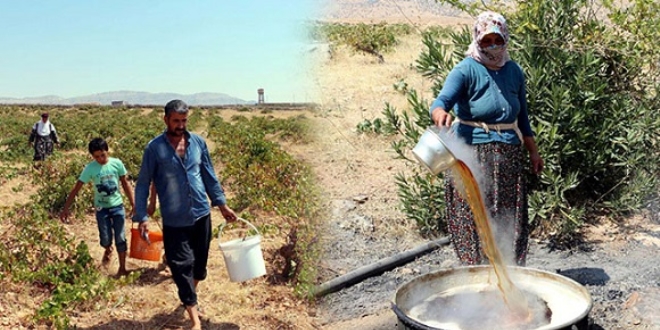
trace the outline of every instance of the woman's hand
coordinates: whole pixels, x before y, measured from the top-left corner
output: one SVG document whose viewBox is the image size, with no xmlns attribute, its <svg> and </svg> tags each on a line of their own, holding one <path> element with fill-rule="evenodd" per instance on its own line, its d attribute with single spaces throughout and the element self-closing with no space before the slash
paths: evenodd
<svg viewBox="0 0 660 330">
<path fill-rule="evenodd" d="M 451 125 L 453 119 L 451 114 L 439 107 L 432 110 L 432 119 L 436 126 L 440 127 L 444 126 L 448 127 L 451 126 Z"/>
<path fill-rule="evenodd" d="M 533 174 L 538 174 L 542 172 L 544 168 L 544 162 L 539 153 L 533 136 L 524 136 L 523 139 L 523 143 L 525 147 L 529 153 L 530 160 L 531 170 Z"/>
<path fill-rule="evenodd" d="M 538 152 L 536 153 L 530 153 L 530 159 L 531 169 L 532 173 L 537 174 L 541 173 L 543 171 L 544 167 L 544 162 Z"/>
</svg>

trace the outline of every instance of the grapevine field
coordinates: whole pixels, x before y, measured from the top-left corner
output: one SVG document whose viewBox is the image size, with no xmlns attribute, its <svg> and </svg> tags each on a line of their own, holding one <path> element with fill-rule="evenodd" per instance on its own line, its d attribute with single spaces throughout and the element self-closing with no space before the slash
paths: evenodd
<svg viewBox="0 0 660 330">
<path fill-rule="evenodd" d="M 161 263 L 127 258 L 128 276 L 116 277 L 116 254 L 109 265 L 101 266 L 102 249 L 99 245 L 90 185 L 85 186 L 72 205 L 70 223 L 62 223 L 57 216 L 85 164 L 92 160 L 87 151 L 87 144 L 93 137 L 102 137 L 108 141 L 111 156 L 123 160 L 133 184 L 139 169 L 143 150 L 149 140 L 161 133 L 164 128 L 162 107 L 115 108 L 96 106 L 66 107 L 65 106 L 0 106 L 0 230 L 0 328 L 157 329 L 180 329 L 188 325 L 168 269 Z M 308 117 L 311 109 L 279 110 L 244 107 L 232 109 L 193 108 L 189 118 L 188 129 L 205 137 L 218 175 L 227 193 L 229 206 L 259 229 L 268 275 L 242 283 L 230 282 L 218 243 L 246 233 L 243 225 L 230 226 L 219 235 L 219 225 L 224 221 L 217 209 L 212 212 L 214 231 L 208 278 L 198 286 L 200 303 L 207 316 L 204 326 L 208 329 L 313 328 L 312 307 L 308 300 L 311 285 L 315 279 L 313 221 L 317 208 L 315 187 L 309 167 L 288 152 L 311 142 Z M 37 167 L 33 166 L 31 149 L 27 140 L 32 126 L 44 111 L 48 112 L 61 140 L 53 155 Z M 151 220 L 150 228 L 157 228 L 159 220 L 158 211 Z M 127 237 L 130 241 L 130 220 L 126 219 Z"/>
</svg>

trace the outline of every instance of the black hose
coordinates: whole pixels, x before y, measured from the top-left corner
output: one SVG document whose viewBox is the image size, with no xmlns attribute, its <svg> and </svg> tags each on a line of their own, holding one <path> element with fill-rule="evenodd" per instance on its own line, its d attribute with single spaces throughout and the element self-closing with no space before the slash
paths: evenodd
<svg viewBox="0 0 660 330">
<path fill-rule="evenodd" d="M 314 289 L 314 294 L 317 298 L 340 290 L 344 288 L 360 282 L 369 277 L 375 276 L 411 261 L 420 256 L 430 252 L 444 245 L 449 244 L 449 237 L 444 237 L 437 240 L 428 242 L 415 248 L 405 251 L 393 256 L 385 258 L 368 265 L 362 267 L 343 275 L 321 284 Z"/>
</svg>

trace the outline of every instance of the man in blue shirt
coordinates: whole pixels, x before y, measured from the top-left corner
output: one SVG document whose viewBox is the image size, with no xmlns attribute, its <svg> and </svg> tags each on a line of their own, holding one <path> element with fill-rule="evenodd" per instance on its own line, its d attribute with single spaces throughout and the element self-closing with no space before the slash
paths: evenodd
<svg viewBox="0 0 660 330">
<path fill-rule="evenodd" d="M 178 294 L 192 321 L 192 329 L 201 329 L 200 314 L 197 304 L 196 288 L 199 281 L 204 280 L 207 274 L 206 270 L 212 232 L 208 196 L 212 206 L 217 206 L 225 219 L 229 222 L 235 221 L 238 217 L 226 204 L 224 192 L 215 173 L 207 146 L 203 138 L 186 130 L 188 107 L 182 100 L 172 100 L 166 104 L 164 119 L 167 128 L 165 132 L 149 142 L 145 150 L 135 190 L 135 213 L 133 220 L 140 223 L 138 228 L 142 232 L 147 231 L 147 200 L 149 196 L 150 184 L 154 183 L 160 203 L 160 208 L 163 224 L 163 238 L 167 263 L 171 270 L 173 279 L 178 289 Z"/>
</svg>

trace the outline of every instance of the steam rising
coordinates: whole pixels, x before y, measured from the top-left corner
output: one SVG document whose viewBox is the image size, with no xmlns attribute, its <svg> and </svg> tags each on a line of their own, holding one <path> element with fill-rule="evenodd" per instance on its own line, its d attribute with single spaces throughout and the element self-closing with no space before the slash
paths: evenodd
<svg viewBox="0 0 660 330">
<path fill-rule="evenodd" d="M 525 292 L 530 305 L 530 316 L 523 320 L 517 319 L 512 315 L 503 300 L 501 293 L 495 285 L 480 289 L 473 286 L 465 286 L 460 289 L 449 290 L 431 296 L 421 303 L 410 310 L 410 316 L 428 326 L 449 330 L 524 330 L 535 329 L 550 323 L 550 311 L 544 301 L 531 293 Z"/>
<path fill-rule="evenodd" d="M 495 222 L 492 215 L 492 205 L 482 205 L 493 186 L 493 182 L 485 175 L 474 148 L 455 135 L 447 127 L 435 131 L 447 148 L 459 162 L 448 173 L 448 177 L 462 194 L 473 197 L 468 199 L 472 207 L 480 232 L 482 242 L 491 242 L 482 247 L 487 249 L 495 270 L 504 278 L 487 283 L 487 289 L 450 290 L 433 295 L 411 310 L 417 318 L 428 325 L 444 329 L 459 329 L 463 330 L 480 329 L 511 329 L 518 330 L 534 328 L 549 323 L 551 312 L 544 301 L 534 295 L 521 291 L 509 280 L 504 263 L 513 263 L 515 254 L 513 240 L 515 218 L 511 211 L 503 213 L 501 209 Z M 482 198 L 473 198 L 478 191 Z M 468 168 L 471 173 L 467 173 L 461 162 Z M 465 184 L 469 184 L 470 189 L 466 189 Z M 489 225 L 483 226 L 485 220 Z"/>
<path fill-rule="evenodd" d="M 480 189 L 483 201 L 488 201 L 485 195 L 488 195 L 493 184 L 492 180 L 484 175 L 484 171 L 477 157 L 474 147 L 468 144 L 461 138 L 453 133 L 451 129 L 443 127 L 438 130 L 438 135 L 455 157 L 465 163 L 469 168 Z M 514 236 L 515 224 L 511 219 L 515 219 L 513 211 L 501 213 L 498 217 L 494 217 L 491 211 L 492 205 L 485 205 L 487 212 L 487 217 L 493 231 L 492 235 L 504 259 L 509 266 L 515 264 Z M 457 188 L 464 191 L 464 184 L 459 175 L 450 169 L 447 174 Z"/>
</svg>

